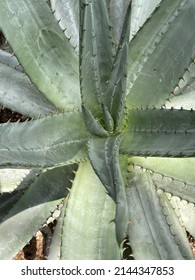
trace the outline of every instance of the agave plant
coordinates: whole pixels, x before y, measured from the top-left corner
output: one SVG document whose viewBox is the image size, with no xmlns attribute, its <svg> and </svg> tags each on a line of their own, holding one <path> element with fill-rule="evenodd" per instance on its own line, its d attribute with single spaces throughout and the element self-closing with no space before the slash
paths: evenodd
<svg viewBox="0 0 195 280">
<path fill-rule="evenodd" d="M 195 48 L 195 0 L 149 0 L 54 0 L 48 1 L 32 0 L 0 0 L 0 27 L 13 52 L 0 51 L 0 101 L 1 105 L 28 117 L 29 121 L 0 124 L 0 259 L 13 259 L 16 255 L 40 228 L 58 211 L 57 220 L 48 254 L 48 259 L 122 259 L 125 244 L 129 241 L 134 259 L 195 259 L 187 235 L 195 236 L 195 174 L 194 170 L 195 158 L 195 111 L 194 95 L 195 64 L 194 60 Z"/>
</svg>

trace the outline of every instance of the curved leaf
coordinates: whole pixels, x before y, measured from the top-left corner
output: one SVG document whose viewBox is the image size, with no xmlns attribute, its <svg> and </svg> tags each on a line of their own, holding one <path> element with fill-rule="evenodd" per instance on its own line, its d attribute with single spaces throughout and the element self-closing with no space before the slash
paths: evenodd
<svg viewBox="0 0 195 280">
<path fill-rule="evenodd" d="M 10 210 L 17 202 L 23 194 L 24 192 L 24 190 L 21 190 L 17 191 L 17 190 L 10 193 L 4 193 L 0 195 L 0 224 L 2 221 L 9 212 Z"/>
<path fill-rule="evenodd" d="M 22 67 L 20 66 L 18 61 L 16 57 L 13 55 L 7 52 L 0 49 L 0 63 L 4 64 L 15 69 L 19 71 L 23 71 Z"/>
<path fill-rule="evenodd" d="M 186 92 L 190 92 L 191 89 L 193 89 L 195 78 L 195 62 L 192 58 L 192 60 L 188 68 L 186 68 L 184 73 L 180 79 L 180 80 L 177 86 L 174 91 L 174 96 L 177 97 Z"/>
<path fill-rule="evenodd" d="M 174 107 L 173 108 L 179 109 L 182 107 L 185 109 L 189 110 L 193 108 L 194 110 L 195 108 L 195 98 L 194 100 L 195 92 L 195 64 L 193 63 L 192 63 L 184 74 L 182 78 L 179 83 L 174 92 L 174 95 L 165 103 L 165 107 L 168 108 Z"/>
<path fill-rule="evenodd" d="M 128 8 L 130 4 L 131 0 L 108 0 L 108 7 L 109 11 L 110 19 L 112 26 L 114 38 L 115 45 L 118 47 L 119 43 L 121 40 L 121 36 L 125 19 Z"/>
<path fill-rule="evenodd" d="M 63 33 L 52 13 L 46 1 L 33 0 L 35 1 L 28 0 L 8 1 L 4 0 L 0 2 L 0 25 L 6 38 L 11 46 L 18 59 L 25 71 L 29 76 L 31 80 L 37 87 L 54 105 L 60 109 L 68 109 L 79 108 L 81 103 L 80 101 L 79 82 L 78 56 Z"/>
<path fill-rule="evenodd" d="M 151 177 L 156 187 L 157 188 L 162 190 L 172 195 L 177 197 L 179 199 L 184 200 L 190 203 L 195 203 L 195 187 L 194 185 L 186 184 L 186 182 L 180 181 L 178 181 L 174 179 L 169 177 L 165 177 L 161 175 L 157 174 L 153 174 Z"/>
<path fill-rule="evenodd" d="M 84 106 L 82 106 L 83 115 L 84 117 L 87 130 L 89 132 L 96 135 L 101 136 L 107 136 L 108 134 L 108 133 L 102 126 L 94 117 L 90 110 L 88 110 L 88 108 Z"/>
<path fill-rule="evenodd" d="M 194 259 L 194 257 L 191 250 L 187 236 L 187 233 L 182 221 L 181 222 L 180 216 L 179 209 L 174 202 L 178 198 L 173 198 L 168 194 L 164 193 L 162 190 L 158 190 L 157 193 L 159 198 L 163 213 L 165 215 L 168 226 L 169 225 L 171 233 L 175 236 L 174 237 L 175 241 L 178 246 L 181 253 L 185 260 L 186 259 Z M 188 212 L 185 212 L 185 216 L 189 218 Z"/>
<path fill-rule="evenodd" d="M 79 1 L 77 0 L 50 0 L 51 7 L 53 11 L 54 15 L 59 22 L 60 26 L 64 32 L 64 33 L 70 41 L 70 42 L 78 54 L 79 48 Z"/>
<path fill-rule="evenodd" d="M 173 207 L 178 209 L 179 211 L 180 217 L 184 227 L 185 227 L 186 231 L 188 231 L 194 238 L 195 236 L 195 222 L 194 224 L 195 218 L 195 204 L 189 203 L 186 202 L 188 201 L 177 199 L 177 197 L 172 197 L 170 201 Z"/>
<path fill-rule="evenodd" d="M 170 158 L 146 157 L 148 158 L 140 157 L 131 157 L 130 162 L 143 168 L 150 170 L 155 173 L 161 174 L 161 178 L 162 176 L 167 177 L 169 177 L 169 183 L 167 182 L 168 186 L 169 185 L 171 181 L 174 185 L 174 180 L 181 181 L 179 182 L 183 183 L 181 187 L 185 190 L 185 185 L 190 185 L 195 186 L 195 174 L 194 170 L 195 162 L 195 158 Z M 170 190 L 171 192 L 172 187 L 171 185 Z M 158 179 L 157 177 L 154 179 Z M 165 190 L 168 191 L 168 189 Z"/>
<path fill-rule="evenodd" d="M 70 187 L 69 177 L 70 179 L 74 176 L 69 174 L 72 172 L 72 167 L 62 167 L 47 171 L 41 174 L 22 196 L 18 199 L 9 212 L 4 218 L 0 225 L 0 234 L 1 238 L 0 243 L 0 259 L 12 259 L 29 241 L 36 232 L 46 221 L 56 207 L 67 194 L 68 192 L 67 188 Z M 22 235 L 20 234 L 22 229 Z"/>
<path fill-rule="evenodd" d="M 116 235 L 118 243 L 120 246 L 126 235 L 127 221 L 127 207 L 125 189 L 123 178 L 121 173 L 119 160 L 118 156 L 118 152 L 121 139 L 121 135 L 118 136 L 108 137 L 104 139 L 94 136 L 90 138 L 88 144 L 89 156 L 92 165 L 95 171 L 106 190 L 109 196 L 113 199 L 116 204 L 116 213 L 115 217 L 116 229 Z"/>
<path fill-rule="evenodd" d="M 126 87 L 127 67 L 128 47 L 127 43 L 128 39 L 126 35 L 125 38 L 123 42 L 121 42 L 121 45 L 117 53 L 114 61 L 113 66 L 107 85 L 105 93 L 104 102 L 108 109 L 113 119 L 115 127 L 115 131 L 121 123 L 122 117 L 124 117 L 124 109 L 126 93 Z M 128 18 L 127 21 L 128 23 Z M 127 31 L 128 33 L 128 28 Z"/>
<path fill-rule="evenodd" d="M 44 167 L 61 165 L 67 163 L 74 163 L 83 160 L 87 157 L 86 146 L 87 137 L 85 127 L 81 112 L 68 112 L 66 113 L 62 113 L 58 115 L 54 115 L 23 123 L 9 123 L 0 125 L 0 151 L 1 155 L 0 160 L 0 165 L 18 165 L 28 167 Z"/>
<path fill-rule="evenodd" d="M 143 172 L 138 168 L 130 170 L 129 178 L 129 185 L 127 189 L 127 195 L 129 210 L 129 236 L 131 245 L 135 259 L 182 259 L 185 257 L 193 260 L 193 258 L 186 235 L 180 230 L 177 231 L 177 227 L 181 227 L 181 225 L 177 223 L 177 219 L 169 222 L 166 219 L 163 213 L 156 190 L 147 172 Z M 178 239 L 182 241 L 182 246 L 177 246 Z M 166 216 L 171 216 L 174 220 L 174 215 L 168 212 Z"/>
<path fill-rule="evenodd" d="M 188 90 L 183 91 L 183 94 L 182 94 L 178 96 L 172 97 L 165 105 L 167 109 L 171 109 L 171 107 L 177 109 L 183 108 L 184 109 L 188 110 L 195 109 L 195 84 L 192 84 L 191 86 L 190 84 Z"/>
<path fill-rule="evenodd" d="M 40 171 L 36 169 L 12 169 L 9 168 L 5 169 L 0 169 L 0 193 L 4 193 L 13 192 L 15 189 L 20 190 L 28 186 L 35 177 L 36 175 L 40 173 Z"/>
<path fill-rule="evenodd" d="M 27 76 L 24 76 L 24 73 L 7 66 L 0 63 L 0 102 L 3 106 L 27 116 L 32 117 L 43 115 L 47 115 L 59 111 L 47 100 L 43 96 L 30 81 Z"/>
<path fill-rule="evenodd" d="M 105 0 L 94 1 L 94 0 L 85 2 L 87 1 L 82 0 L 80 4 L 81 15 L 80 16 L 81 20 L 80 41 L 80 72 L 81 92 L 83 105 L 85 105 L 92 113 L 95 118 L 102 118 L 102 109 L 101 105 L 103 102 L 103 97 L 105 93 L 106 84 L 109 79 L 110 74 L 113 60 L 112 44 L 112 40 L 109 27 L 109 20 L 107 8 Z"/>
<path fill-rule="evenodd" d="M 104 188 L 94 172 L 90 164 L 88 162 L 79 164 L 79 168 L 76 174 L 70 194 L 70 197 L 68 198 L 67 205 L 63 219 L 63 224 L 61 236 L 61 259 L 81 259 L 79 260 L 88 259 L 120 259 L 120 251 L 115 238 L 115 225 L 112 221 L 115 214 L 115 207 L 114 203 L 106 193 Z"/>
<path fill-rule="evenodd" d="M 131 110 L 128 115 L 129 123 L 129 127 L 125 133 L 121 144 L 120 151 L 122 153 L 126 153 L 130 155 L 143 156 L 164 156 L 185 157 L 183 156 L 191 157 L 195 155 L 195 112 L 186 110 L 179 110 L 171 109 L 173 110 L 161 109 L 144 109 L 142 110 Z"/>
<path fill-rule="evenodd" d="M 192 0 L 187 1 L 185 0 L 163 0 L 159 8 L 154 13 L 150 19 L 144 24 L 144 26 L 131 41 L 129 45 L 129 62 L 127 84 L 127 106 L 131 107 L 140 106 L 152 106 L 154 105 L 159 107 L 164 104 L 171 94 L 178 83 L 180 78 L 183 74 L 186 67 L 188 67 L 191 61 L 191 57 L 194 57 L 195 51 L 195 17 L 193 16 L 195 11 L 195 2 Z"/>
<path fill-rule="evenodd" d="M 130 27 L 131 25 L 130 32 L 130 40 L 135 36 L 138 31 L 142 26 L 145 22 L 151 15 L 154 10 L 159 4 L 162 0 L 154 0 L 150 1 L 140 0 L 132 0 L 131 9 L 131 18 Z"/>
<path fill-rule="evenodd" d="M 57 222 L 54 228 L 54 233 L 53 231 L 52 239 L 51 243 L 49 247 L 49 250 L 47 258 L 49 260 L 60 260 L 61 255 L 62 237 L 62 229 L 64 221 L 65 213 L 65 209 L 67 206 L 67 202 L 68 198 L 69 197 L 65 198 L 59 207 L 60 207 L 60 214 L 57 220 Z"/>
</svg>

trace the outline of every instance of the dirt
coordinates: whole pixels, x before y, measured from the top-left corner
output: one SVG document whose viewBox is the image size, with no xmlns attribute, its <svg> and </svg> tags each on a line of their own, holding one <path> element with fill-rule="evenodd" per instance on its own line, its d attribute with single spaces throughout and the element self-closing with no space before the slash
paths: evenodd
<svg viewBox="0 0 195 280">
<path fill-rule="evenodd" d="M 191 249 L 193 254 L 195 255 L 195 238 L 192 237 L 194 236 L 192 236 L 187 232 L 188 239 L 190 244 Z"/>
<path fill-rule="evenodd" d="M 53 231 L 56 224 L 56 220 L 53 221 L 53 222 L 46 225 L 38 231 L 37 232 L 32 238 L 28 244 L 24 246 L 24 248 L 18 253 L 14 259 L 17 260 L 46 260 L 47 258 L 49 247 L 51 243 Z"/>
<path fill-rule="evenodd" d="M 41 231 L 38 231 L 34 237 L 30 240 L 29 244 L 28 244 L 19 252 L 15 258 L 15 260 L 43 260 L 45 259 L 44 250 L 45 238 Z"/>
<path fill-rule="evenodd" d="M 0 110 L 0 123 L 5 123 L 9 121 L 11 122 L 15 122 L 20 121 L 18 122 L 23 122 L 29 119 L 29 118 L 20 114 L 16 112 L 13 112 L 7 108 L 1 109 Z"/>
</svg>

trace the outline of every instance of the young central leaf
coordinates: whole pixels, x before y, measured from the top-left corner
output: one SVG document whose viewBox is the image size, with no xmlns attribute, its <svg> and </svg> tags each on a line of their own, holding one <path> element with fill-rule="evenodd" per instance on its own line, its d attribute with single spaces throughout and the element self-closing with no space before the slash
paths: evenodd
<svg viewBox="0 0 195 280">
<path fill-rule="evenodd" d="M 111 71 L 113 59 L 113 52 L 112 41 L 109 22 L 108 13 L 105 1 L 89 1 L 87 4 L 85 0 L 81 0 L 80 3 L 81 6 L 80 19 L 80 79 L 82 99 L 83 105 L 85 105 L 91 112 L 95 118 L 103 118 L 101 106 L 106 85 Z"/>
<path fill-rule="evenodd" d="M 91 133 L 95 132 L 89 128 L 95 126 L 102 125 L 108 132 L 112 132 L 116 130 L 123 116 L 125 95 L 126 91 L 127 62 L 129 30 L 126 26 L 129 26 L 130 10 L 130 4 L 125 18 L 124 28 L 121 33 L 119 44 L 116 48 L 113 43 L 112 28 L 110 24 L 107 4 L 104 0 L 96 1 L 87 1 L 89 2 L 84 1 L 80 1 L 80 20 L 81 24 L 80 31 L 80 78 L 81 92 L 83 108 L 85 109 L 84 114 L 88 129 Z M 90 122 L 86 115 L 86 110 L 91 115 L 93 120 Z"/>
<path fill-rule="evenodd" d="M 89 155 L 94 170 L 98 176 L 100 180 L 106 189 L 109 196 L 113 199 L 116 204 L 116 212 L 115 216 L 116 230 L 116 236 L 119 246 L 122 242 L 126 234 L 126 230 L 128 221 L 127 216 L 127 204 L 124 184 L 123 179 L 120 168 L 119 159 L 119 148 L 121 140 L 121 135 L 119 135 L 114 137 L 100 138 L 96 136 L 91 137 L 88 143 Z"/>
</svg>

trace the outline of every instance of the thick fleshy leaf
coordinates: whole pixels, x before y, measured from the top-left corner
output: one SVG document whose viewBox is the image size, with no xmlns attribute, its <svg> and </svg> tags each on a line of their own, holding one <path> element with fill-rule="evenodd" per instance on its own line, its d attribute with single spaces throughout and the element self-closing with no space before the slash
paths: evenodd
<svg viewBox="0 0 195 280">
<path fill-rule="evenodd" d="M 67 205 L 68 195 L 67 198 L 65 198 L 59 207 L 60 211 L 60 214 L 57 220 L 57 222 L 54 228 L 54 231 L 52 235 L 52 239 L 51 243 L 49 247 L 49 250 L 47 258 L 49 260 L 60 260 L 61 256 L 62 236 L 62 229 L 64 221 L 66 207 Z"/>
<path fill-rule="evenodd" d="M 125 19 L 128 8 L 130 4 L 131 0 L 108 0 L 108 5 L 109 13 L 113 31 L 115 45 L 118 47 L 119 43 L 121 40 L 121 36 Z"/>
<path fill-rule="evenodd" d="M 194 109 L 195 111 L 195 84 L 192 84 L 191 86 L 190 84 L 188 90 L 183 91 L 183 94 L 182 94 L 178 96 L 173 97 L 168 101 L 167 101 L 165 105 L 167 109 L 168 109 L 172 107 L 176 109 L 180 109 L 181 108 L 189 110 Z"/>
<path fill-rule="evenodd" d="M 195 109 L 195 64 L 193 63 L 192 63 L 184 74 L 178 85 L 174 91 L 174 95 L 165 103 L 165 107 L 167 108 L 171 108 L 172 107 L 178 109 L 180 109 L 182 107 L 185 109 L 189 110 L 191 109 Z"/>
<path fill-rule="evenodd" d="M 41 172 L 37 169 L 9 169 L 5 168 L 7 169 L 0 169 L 0 193 L 11 192 L 13 192 L 15 189 L 20 190 L 26 187 L 33 181 L 37 174 L 38 174 Z"/>
<path fill-rule="evenodd" d="M 159 174 L 152 174 L 151 178 L 152 178 L 154 185 L 155 183 L 156 188 L 160 189 L 172 195 L 177 197 L 178 199 L 188 201 L 186 202 L 191 203 L 195 204 L 195 187 L 194 185 L 186 184 L 186 183 L 182 181 L 178 181 L 174 179 L 169 177 L 165 177 Z"/>
<path fill-rule="evenodd" d="M 185 260 L 186 259 L 195 259 L 195 256 L 194 256 L 190 247 L 186 229 L 181 218 L 179 211 L 179 209 L 175 203 L 175 201 L 179 198 L 175 197 L 172 197 L 169 193 L 165 193 L 161 190 L 157 190 L 157 194 L 159 198 L 160 204 L 162 208 L 163 214 L 165 215 L 167 224 L 169 225 L 171 233 L 173 234 L 175 241 L 178 246 L 181 253 Z M 185 216 L 189 218 L 190 218 L 188 212 L 185 212 Z"/>
<path fill-rule="evenodd" d="M 108 107 L 104 104 L 102 104 L 102 108 L 104 119 L 104 124 L 105 128 L 108 133 L 112 133 L 114 130 L 114 121 L 112 116 L 110 112 L 109 111 Z"/>
<path fill-rule="evenodd" d="M 20 66 L 18 61 L 16 57 L 12 54 L 3 50 L 0 49 L 0 63 L 4 64 L 17 70 L 22 71 L 23 71 L 22 67 Z"/>
<path fill-rule="evenodd" d="M 162 0 L 154 0 L 150 1 L 140 0 L 132 0 L 131 9 L 131 18 L 130 27 L 131 25 L 130 32 L 130 40 L 135 36 L 138 31 L 142 26 L 145 22 L 151 15 L 154 10 L 159 4 Z"/>
<path fill-rule="evenodd" d="M 74 177 L 72 171 L 74 167 L 62 167 L 47 171 L 43 173 L 39 176 L 16 202 L 16 203 L 12 205 L 12 208 L 9 212 L 4 218 L 0 225 L 0 234 L 1 238 L 0 243 L 0 259 L 10 259 L 14 258 L 17 253 L 29 242 L 32 237 L 41 226 L 45 223 L 47 219 L 55 209 L 56 207 L 67 194 L 68 192 L 68 187 L 70 187 L 70 183 L 69 179 Z"/>
<path fill-rule="evenodd" d="M 78 61 L 78 57 L 68 40 L 59 26 L 50 9 L 46 1 L 33 0 L 35 1 L 28 0 L 8 1 L 4 0 L 0 2 L 0 27 L 25 71 L 29 76 L 31 80 L 37 87 L 54 105 L 60 109 L 71 109 L 80 107 L 79 76 Z"/>
<path fill-rule="evenodd" d="M 116 229 L 116 234 L 117 240 L 120 246 L 126 235 L 127 221 L 127 207 L 125 189 L 123 179 L 120 168 L 118 153 L 120 143 L 121 139 L 121 135 L 115 137 L 101 138 L 94 136 L 89 139 L 88 146 L 90 160 L 93 167 L 95 171 L 106 190 L 109 195 L 114 201 L 116 204 L 116 213 L 115 217 Z"/>
<path fill-rule="evenodd" d="M 177 219 L 172 209 L 167 209 L 166 201 L 162 198 L 159 202 L 159 195 L 148 173 L 143 171 L 139 168 L 130 169 L 129 180 L 129 186 L 127 189 L 127 197 L 129 209 L 129 236 L 131 245 L 135 259 L 181 259 L 186 258 L 193 259 L 192 253 L 185 233 Z M 163 203 L 163 209 L 161 208 Z"/>
<path fill-rule="evenodd" d="M 97 1 L 93 0 L 88 1 L 82 0 L 80 4 L 81 13 L 80 16 L 81 20 L 80 41 L 80 72 L 81 92 L 83 104 L 89 109 L 95 118 L 103 118 L 102 113 L 102 109 L 101 105 L 103 102 L 103 96 L 105 92 L 106 83 L 109 79 L 109 73 L 110 75 L 113 60 L 112 43 L 111 32 L 110 32 L 108 12 L 107 9 L 106 2 L 102 0 Z"/>
<path fill-rule="evenodd" d="M 53 11 L 54 15 L 59 22 L 60 26 L 64 32 L 64 33 L 70 41 L 70 42 L 75 49 L 78 54 L 79 48 L 79 0 L 50 0 L 51 7 Z"/>
<path fill-rule="evenodd" d="M 14 206 L 23 194 L 24 193 L 24 189 L 22 190 L 17 190 L 10 193 L 6 193 L 0 194 L 0 224 L 4 218 L 9 212 L 13 206 L 13 204 Z"/>
<path fill-rule="evenodd" d="M 191 57 L 194 57 L 195 51 L 195 19 L 194 15 L 195 9 L 195 4 L 194 0 L 185 1 L 187 0 L 163 0 L 159 8 L 154 13 L 150 19 L 145 23 L 143 27 L 131 41 L 129 47 L 129 62 L 127 84 L 127 106 L 131 107 L 140 106 L 152 106 L 154 105 L 159 107 L 163 105 L 173 91 L 183 73 L 185 68 L 189 66 Z"/>
<path fill-rule="evenodd" d="M 128 116 L 129 122 L 129 126 L 125 134 L 121 144 L 120 151 L 122 153 L 126 153 L 130 155 L 143 156 L 166 156 L 185 157 L 183 156 L 191 157 L 195 155 L 195 112 L 186 110 L 179 110 L 171 109 L 173 110 L 159 109 L 144 109 L 142 110 L 131 110 Z"/>
<path fill-rule="evenodd" d="M 174 90 L 173 98 L 174 97 L 179 96 L 183 94 L 183 93 L 187 93 L 194 89 L 195 75 L 195 57 L 191 62 L 188 68 L 186 68 L 184 73 L 183 74 L 181 78 L 180 76 L 180 80 L 177 86 Z"/>
<path fill-rule="evenodd" d="M 104 103 L 107 107 L 113 119 L 114 123 L 114 129 L 116 130 L 120 124 L 122 119 L 124 116 L 124 108 L 126 96 L 126 80 L 127 76 L 128 54 L 129 32 L 130 9 L 130 5 L 129 5 L 125 16 L 123 28 L 122 28 L 120 40 L 113 65 L 107 85 L 104 99 Z"/>
<path fill-rule="evenodd" d="M 116 130 L 120 124 L 121 122 L 122 117 L 124 117 L 125 94 L 126 83 L 127 57 L 127 44 L 124 44 L 121 49 L 120 49 L 116 59 L 115 64 L 111 73 L 110 78 L 108 82 L 108 86 L 106 90 L 105 99 L 105 103 L 112 117 L 114 124 L 114 129 Z"/>
<path fill-rule="evenodd" d="M 27 76 L 25 76 L 23 72 L 19 71 L 0 63 L 0 104 L 12 110 L 22 114 L 26 116 L 33 117 L 43 115 L 47 115 L 59 111 L 47 100 L 45 98 L 36 88 L 30 81 Z"/>
<path fill-rule="evenodd" d="M 166 191 L 168 191 L 169 187 L 171 192 L 174 185 L 175 181 L 180 181 L 181 183 L 181 188 L 185 193 L 185 187 L 186 185 L 190 185 L 195 186 L 195 174 L 194 170 L 195 162 L 195 158 L 172 158 L 146 157 L 148 158 L 140 157 L 131 157 L 130 162 L 141 167 L 149 170 L 157 174 L 157 173 L 161 175 L 160 177 L 169 177 L 168 181 L 167 183 L 165 179 L 165 185 L 167 184 L 168 185 Z M 159 182 L 160 182 L 158 176 L 157 176 L 153 178 Z M 171 181 L 173 183 L 173 187 L 172 184 L 170 186 Z M 162 187 L 163 185 L 162 181 L 161 183 Z M 192 190 L 189 191 L 192 192 Z M 192 197 L 194 196 L 193 194 Z"/>
<path fill-rule="evenodd" d="M 107 136 L 108 134 L 108 133 L 100 123 L 94 117 L 90 110 L 88 110 L 88 108 L 84 106 L 82 106 L 83 115 L 84 117 L 87 130 L 89 132 L 98 136 Z"/>
<path fill-rule="evenodd" d="M 86 145 L 87 138 L 84 121 L 80 112 L 68 112 L 43 118 L 23 123 L 8 123 L 0 125 L 0 151 L 1 155 L 0 160 L 0 165 L 18 165 L 28 167 L 44 167 L 61 165 L 67 163 L 73 163 L 87 158 Z"/>
<path fill-rule="evenodd" d="M 102 120 L 105 126 L 109 131 L 116 130 L 120 122 L 123 115 L 127 72 L 127 57 L 128 53 L 129 31 L 129 21 L 130 12 L 129 5 L 125 11 L 124 18 L 121 23 L 122 24 L 120 32 L 120 46 L 117 48 L 115 60 L 113 57 L 114 51 L 112 47 L 112 39 L 110 31 L 108 12 L 106 1 L 100 0 L 102 1 L 91 1 L 87 4 L 83 1 L 81 1 L 81 43 L 80 62 L 81 60 L 81 82 L 83 105 L 87 107 L 95 118 L 103 119 Z M 110 3 L 110 11 L 116 9 L 115 3 Z M 109 125 L 113 123 L 114 127 Z M 107 109 L 107 114 L 105 114 Z"/>
<path fill-rule="evenodd" d="M 170 200 L 171 203 L 174 209 L 178 209 L 178 215 L 180 215 L 180 217 L 181 221 L 187 232 L 195 238 L 195 204 L 189 203 L 188 202 L 184 200 L 180 200 L 179 198 L 173 196 Z"/>
<path fill-rule="evenodd" d="M 103 186 L 94 172 L 91 166 L 88 162 L 80 164 L 68 199 L 65 214 L 63 218 L 63 226 L 61 229 L 61 259 L 81 259 L 79 260 L 88 259 L 120 259 L 120 250 L 117 244 L 115 234 L 115 224 L 113 221 L 115 213 L 115 205 L 111 198 L 107 195 Z"/>
</svg>

